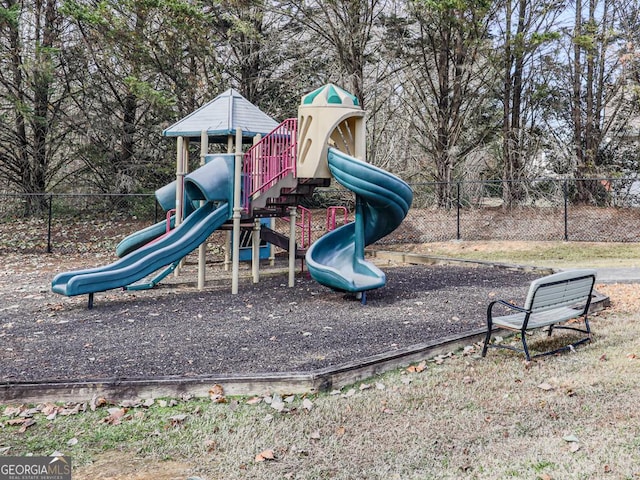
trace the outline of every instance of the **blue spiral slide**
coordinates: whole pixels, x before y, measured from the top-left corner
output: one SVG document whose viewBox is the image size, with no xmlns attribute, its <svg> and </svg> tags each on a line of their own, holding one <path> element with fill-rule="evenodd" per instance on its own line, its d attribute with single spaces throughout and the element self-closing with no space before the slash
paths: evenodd
<svg viewBox="0 0 640 480">
<path fill-rule="evenodd" d="M 306 254 L 306 262 L 311 276 L 319 283 L 338 291 L 355 292 L 363 292 L 384 286 L 386 282 L 386 275 L 374 265 L 364 259 L 364 248 L 394 231 L 401 223 L 406 216 L 413 200 L 413 193 L 410 187 L 402 180 L 386 171 L 350 156 L 334 148 L 328 148 L 328 165 L 333 176 L 342 185 L 356 194 L 356 212 L 355 221 L 326 234 L 311 245 Z"/>
<path fill-rule="evenodd" d="M 188 198 L 204 201 L 204 204 L 188 216 L 185 221 L 167 235 L 155 242 L 142 247 L 128 254 L 119 260 L 106 266 L 57 274 L 52 281 L 52 291 L 64 295 L 71 296 L 94 293 L 127 286 L 183 258 L 198 247 L 217 229 L 230 219 L 232 214 L 231 206 L 233 197 L 233 158 L 228 156 L 218 156 L 185 178 L 185 191 Z"/>
</svg>

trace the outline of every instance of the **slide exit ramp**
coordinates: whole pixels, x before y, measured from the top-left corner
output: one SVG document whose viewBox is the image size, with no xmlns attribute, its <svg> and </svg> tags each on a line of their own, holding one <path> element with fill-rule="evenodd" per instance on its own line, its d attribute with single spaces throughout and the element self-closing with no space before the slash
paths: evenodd
<svg viewBox="0 0 640 480">
<path fill-rule="evenodd" d="M 413 191 L 404 181 L 388 172 L 351 156 L 334 148 L 328 148 L 328 163 L 331 173 L 338 182 L 356 194 L 356 214 L 355 221 L 326 234 L 311 245 L 305 256 L 309 272 L 316 281 L 335 290 L 350 292 L 363 292 L 384 286 L 386 282 L 386 276 L 379 268 L 364 259 L 364 248 L 394 231 L 401 223 L 406 216 L 413 200 Z"/>
<path fill-rule="evenodd" d="M 67 296 L 90 294 L 89 306 L 91 306 L 93 293 L 127 286 L 146 277 L 154 272 L 183 258 L 194 250 L 231 217 L 232 213 L 231 208 L 233 196 L 233 156 L 217 156 L 217 157 L 185 178 L 185 189 L 192 200 L 201 200 L 205 203 L 186 218 L 184 222 L 158 241 L 138 249 L 115 262 L 105 266 L 94 268 L 61 273 L 55 276 L 52 282 L 52 291 Z"/>
</svg>

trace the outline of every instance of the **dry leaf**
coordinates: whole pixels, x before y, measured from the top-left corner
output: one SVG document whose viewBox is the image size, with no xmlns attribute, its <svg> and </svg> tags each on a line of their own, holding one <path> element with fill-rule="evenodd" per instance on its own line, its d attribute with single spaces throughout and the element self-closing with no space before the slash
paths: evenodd
<svg viewBox="0 0 640 480">
<path fill-rule="evenodd" d="M 413 365 L 409 366 L 406 370 L 410 373 L 419 373 L 423 372 L 426 368 L 426 362 L 422 362 L 417 365 Z"/>
<path fill-rule="evenodd" d="M 98 408 L 106 405 L 107 404 L 107 400 L 105 398 L 94 395 L 91 400 L 90 403 L 90 407 L 91 411 L 95 411 Z"/>
<path fill-rule="evenodd" d="M 258 404 L 262 402 L 262 398 L 257 396 L 251 398 L 246 401 L 246 404 L 250 405 L 254 405 Z"/>
<path fill-rule="evenodd" d="M 548 391 L 553 390 L 554 387 L 548 383 L 545 382 L 538 385 L 538 388 L 544 390 L 544 391 Z"/>
<path fill-rule="evenodd" d="M 226 403 L 226 399 L 224 395 L 224 390 L 222 386 L 218 384 L 215 384 L 209 391 L 209 395 L 212 402 L 215 403 Z"/>
<path fill-rule="evenodd" d="M 124 408 L 119 408 L 115 407 L 108 409 L 109 415 L 101 420 L 101 423 L 105 423 L 111 425 L 116 425 L 120 424 L 122 419 L 126 413 L 127 410 Z"/>
<path fill-rule="evenodd" d="M 23 410 L 24 406 L 20 406 L 18 407 L 6 407 L 3 413 L 3 417 L 4 416 L 10 417 L 19 415 Z"/>
<path fill-rule="evenodd" d="M 24 422 L 18 431 L 20 433 L 24 433 L 28 427 L 29 428 L 31 426 L 36 424 L 36 422 L 34 419 L 30 418 Z"/>
<path fill-rule="evenodd" d="M 273 450 L 269 449 L 267 449 L 256 455 L 255 460 L 255 462 L 262 462 L 266 460 L 274 460 L 275 458 Z"/>
<path fill-rule="evenodd" d="M 183 424 L 187 417 L 187 415 L 185 414 L 181 414 L 170 417 L 169 419 L 171 423 L 169 424 L 173 427 L 176 427 L 181 425 L 182 424 Z"/>
<path fill-rule="evenodd" d="M 58 414 L 64 416 L 76 415 L 77 414 L 81 411 L 86 411 L 86 404 L 78 403 L 76 404 L 68 404 L 63 408 L 58 411 Z"/>
<path fill-rule="evenodd" d="M 27 419 L 25 418 L 18 418 L 16 419 L 12 419 L 8 421 L 7 420 L 7 425 L 12 426 L 17 425 L 21 425 L 26 422 Z"/>
<path fill-rule="evenodd" d="M 343 398 L 347 398 L 351 397 L 355 395 L 356 391 L 353 387 L 346 392 L 346 393 L 342 395 Z"/>
<path fill-rule="evenodd" d="M 211 453 L 217 450 L 218 446 L 217 442 L 214 440 L 207 440 L 205 443 L 205 448 L 207 453 Z"/>
<path fill-rule="evenodd" d="M 338 437 L 339 437 L 343 436 L 346 432 L 346 430 L 344 426 L 339 426 L 341 427 L 336 428 L 335 432 Z"/>
<path fill-rule="evenodd" d="M 59 407 L 54 404 L 50 403 L 47 403 L 42 406 L 41 411 L 42 414 L 48 417 L 49 416 L 53 414 L 54 416 L 58 411 Z"/>
</svg>

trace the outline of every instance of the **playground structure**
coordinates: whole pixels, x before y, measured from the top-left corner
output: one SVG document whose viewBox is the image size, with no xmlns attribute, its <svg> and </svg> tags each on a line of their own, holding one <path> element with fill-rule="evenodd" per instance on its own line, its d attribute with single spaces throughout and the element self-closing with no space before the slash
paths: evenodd
<svg viewBox="0 0 640 480">
<path fill-rule="evenodd" d="M 139 231 L 124 239 L 116 250 L 121 259 L 106 266 L 57 274 L 52 282 L 52 291 L 69 296 L 89 294 L 89 309 L 93 306 L 94 293 L 116 288 L 137 289 L 151 288 L 168 275 L 179 270 L 180 260 L 199 247 L 198 287 L 203 289 L 205 274 L 205 241 L 217 229 L 226 230 L 225 266 L 232 266 L 232 294 L 238 292 L 241 233 L 251 230 L 253 282 L 259 279 L 260 240 L 266 241 L 289 251 L 289 287 L 295 284 L 295 259 L 304 257 L 310 274 L 317 282 L 335 290 L 357 293 L 365 301 L 366 291 L 385 286 L 386 274 L 364 258 L 364 247 L 389 234 L 398 227 L 408 212 L 413 196 L 410 187 L 399 178 L 366 162 L 365 113 L 354 96 L 330 83 L 302 97 L 297 119 L 288 119 L 278 125 L 231 89 L 163 132 L 164 136 L 177 136 L 176 180 L 156 192 L 157 201 L 167 212 L 167 220 Z M 310 246 L 304 237 L 300 245 L 296 241 L 296 219 L 300 198 L 311 195 L 316 188 L 330 185 L 332 178 L 356 194 L 355 220 L 335 229 L 335 215 L 331 230 Z M 200 167 L 187 174 L 188 138 L 200 138 Z M 290 227 L 289 237 L 271 229 L 263 219 L 288 216 Z M 227 154 L 209 154 L 210 139 L 227 142 Z M 221 118 L 211 114 L 212 107 L 226 102 L 229 107 Z M 240 123 L 256 116 L 259 128 L 243 128 Z M 206 121 L 210 127 L 197 130 L 194 121 Z M 253 145 L 244 153 L 243 145 L 246 138 L 253 139 Z M 145 283 L 136 283 L 155 273 L 156 277 Z"/>
</svg>

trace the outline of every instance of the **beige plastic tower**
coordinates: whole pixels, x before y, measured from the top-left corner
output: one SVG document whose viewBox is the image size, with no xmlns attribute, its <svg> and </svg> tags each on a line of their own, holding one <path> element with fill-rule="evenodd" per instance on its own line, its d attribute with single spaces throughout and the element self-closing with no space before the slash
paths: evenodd
<svg viewBox="0 0 640 480">
<path fill-rule="evenodd" d="M 331 178 L 327 160 L 327 150 L 330 145 L 346 153 L 361 160 L 366 161 L 366 144 L 365 113 L 360 106 L 357 98 L 346 91 L 332 84 L 328 84 L 302 97 L 298 112 L 297 178 Z"/>
</svg>

